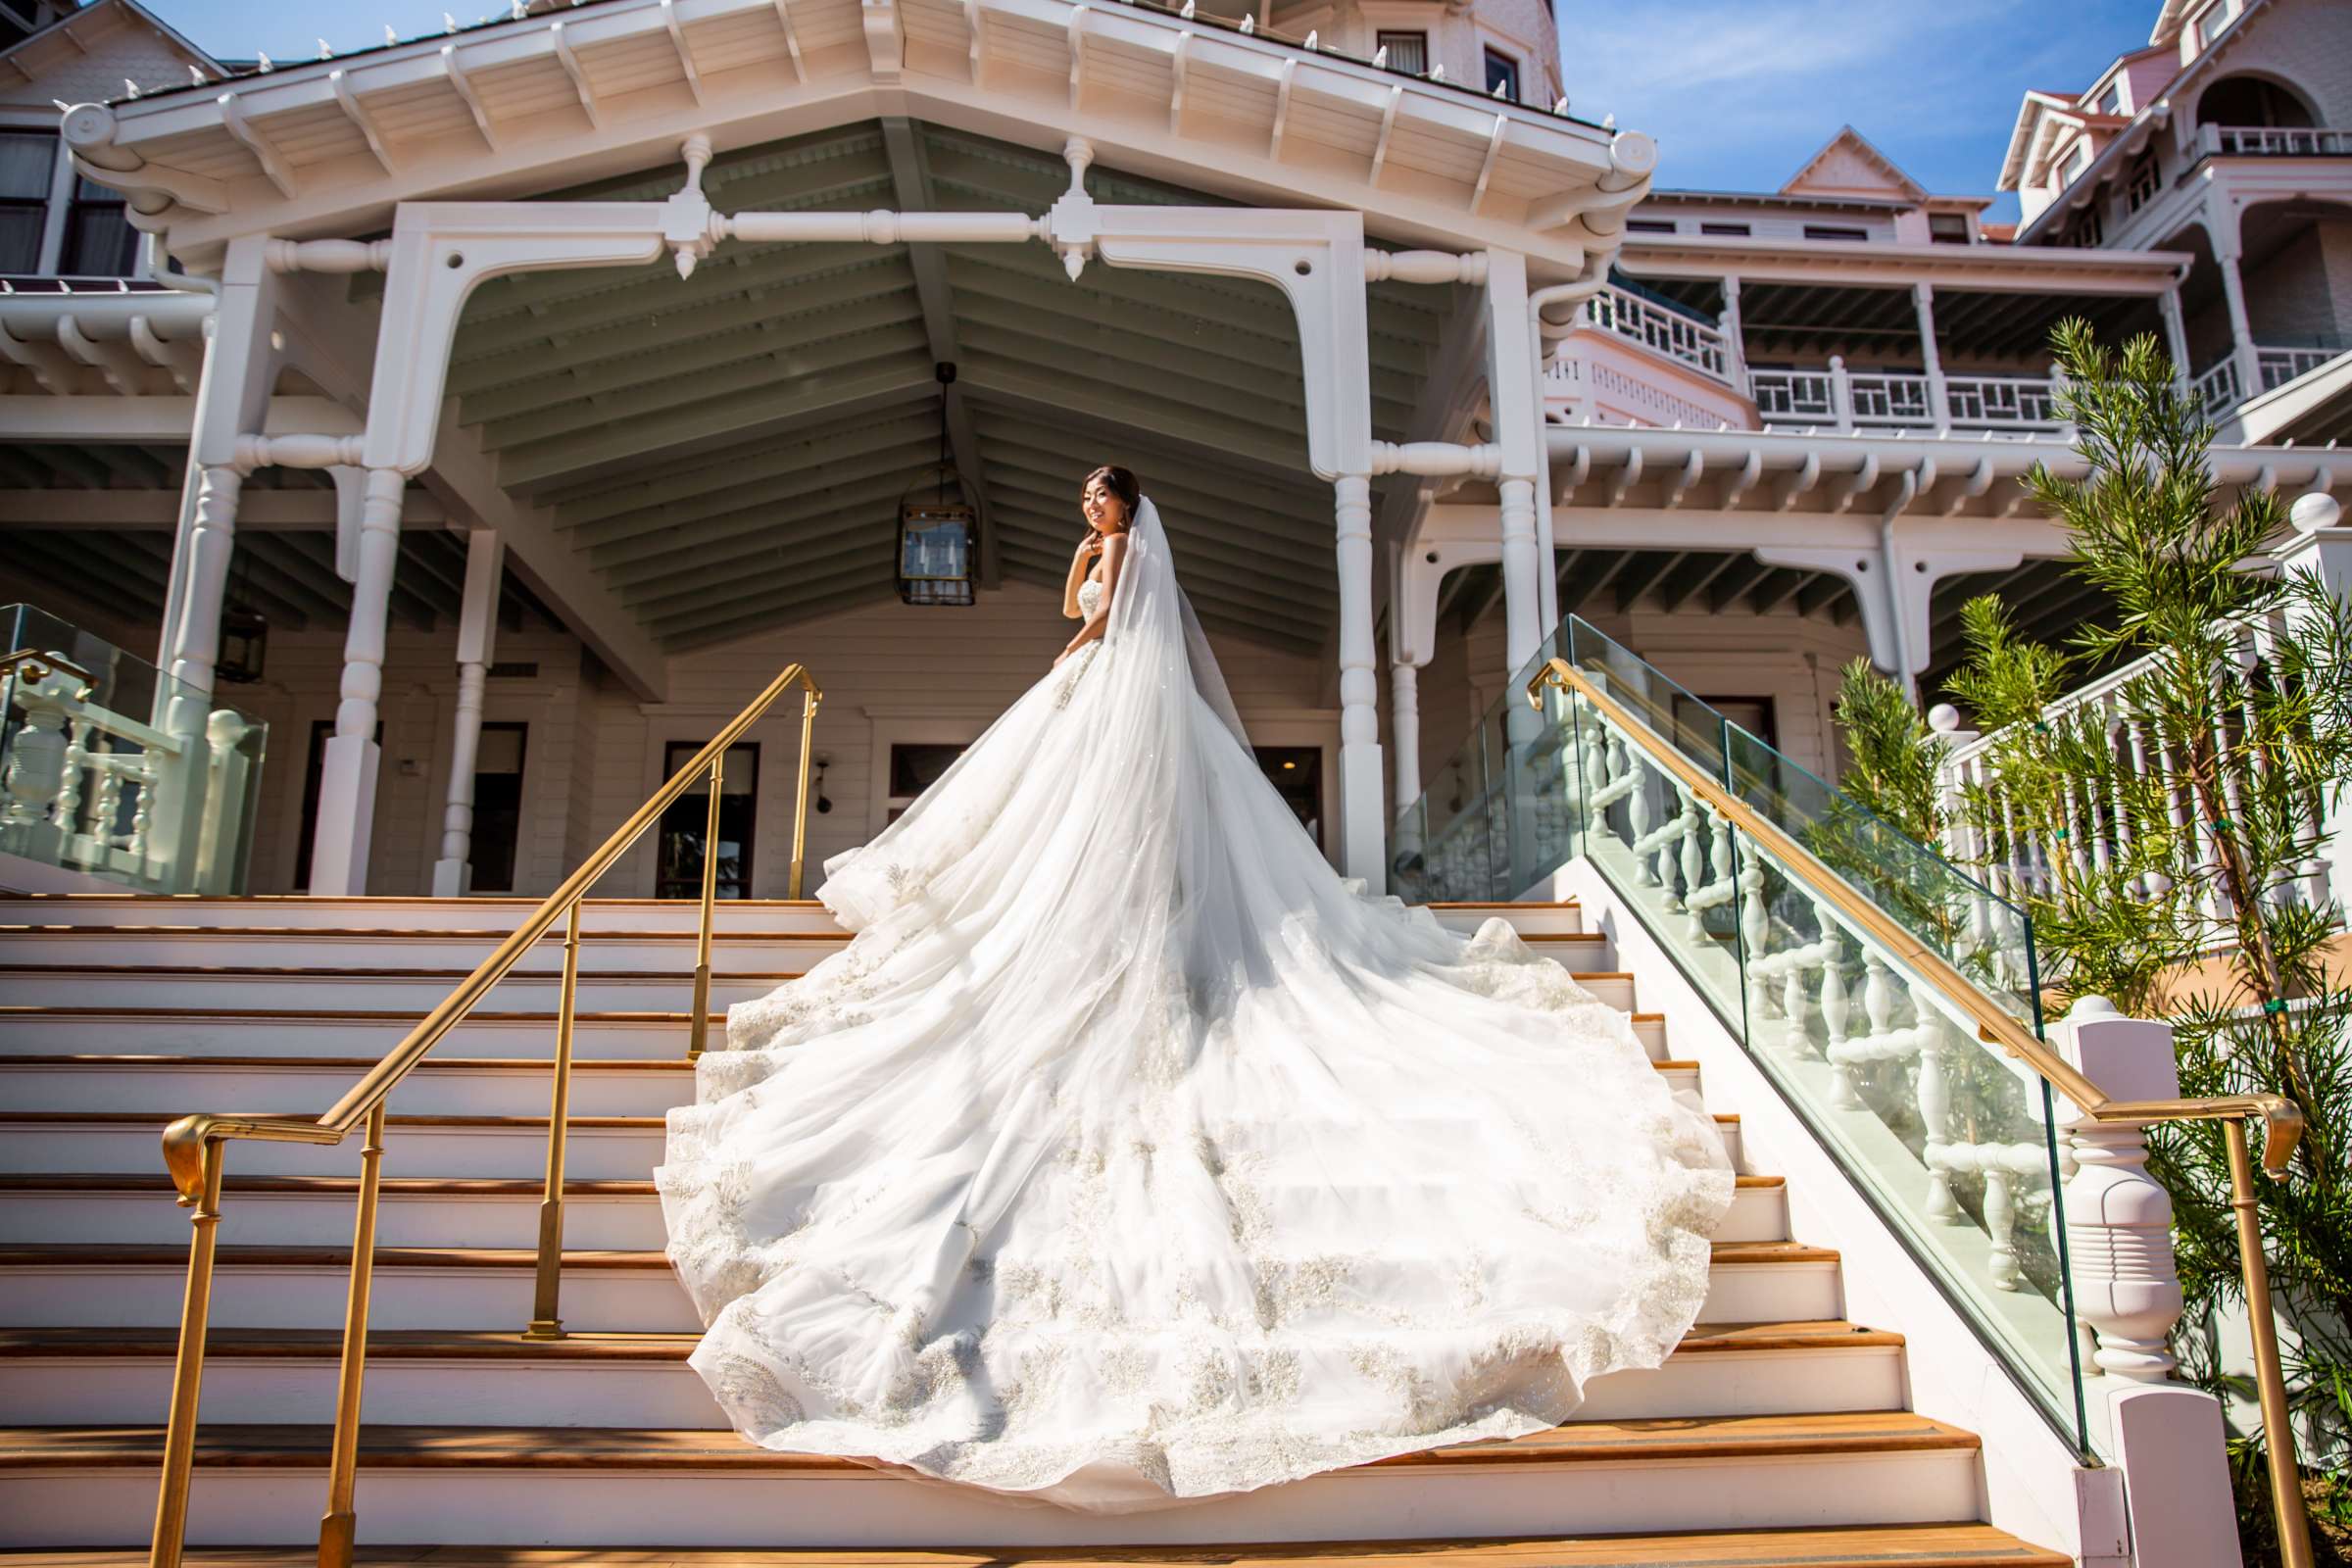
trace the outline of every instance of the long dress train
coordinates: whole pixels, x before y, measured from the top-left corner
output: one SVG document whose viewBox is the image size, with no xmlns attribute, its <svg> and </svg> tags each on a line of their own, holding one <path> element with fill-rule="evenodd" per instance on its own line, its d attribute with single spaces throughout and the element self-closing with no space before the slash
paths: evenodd
<svg viewBox="0 0 2352 1568">
<path fill-rule="evenodd" d="M 1335 873 L 1259 769 L 1180 589 L 1155 508 L 1143 503 L 1105 636 L 1038 680 L 910 808 L 866 846 L 829 859 L 818 897 L 857 936 L 799 979 L 729 1010 L 726 1044 L 699 1061 L 696 1103 L 670 1112 L 665 1163 L 656 1171 L 673 1263 L 709 1327 L 691 1360 L 744 1438 L 771 1448 L 871 1457 L 936 1477 L 1085 1509 L 1116 1512 L 1251 1489 L 1404 1451 L 1543 1430 L 1568 1416 L 1593 1376 L 1659 1363 L 1696 1317 L 1708 1285 L 1709 1234 L 1730 1203 L 1734 1179 L 1710 1117 L 1655 1071 L 1626 1020 L 1492 919 L 1471 938 Z"/>
</svg>

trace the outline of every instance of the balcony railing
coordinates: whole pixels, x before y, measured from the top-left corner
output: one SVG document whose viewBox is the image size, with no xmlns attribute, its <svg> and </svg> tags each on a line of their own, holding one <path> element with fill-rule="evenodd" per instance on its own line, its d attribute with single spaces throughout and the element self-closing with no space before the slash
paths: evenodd
<svg viewBox="0 0 2352 1568">
<path fill-rule="evenodd" d="M 2352 157 L 2352 130 L 2322 127 L 2219 126 L 2207 124 L 2199 127 L 2200 144 L 2207 155 L 2272 157 Z"/>
<path fill-rule="evenodd" d="M 1588 319 L 1594 325 L 1644 345 L 1653 351 L 1683 363 L 1719 381 L 1731 384 L 1731 353 L 1727 338 L 1720 329 L 1611 285 L 1593 296 L 1588 306 Z"/>
<path fill-rule="evenodd" d="M 2256 346 L 2257 368 L 2263 392 L 2272 391 L 2315 369 L 2345 353 L 2352 343 L 2339 342 L 2297 346 Z"/>
<path fill-rule="evenodd" d="M 1958 375 L 1943 377 L 1940 417 L 1933 379 L 1917 372 L 1848 371 L 1838 359 L 1822 369 L 1754 369 L 1748 373 L 1749 388 L 1765 428 L 1963 430 L 2053 435 L 2062 429 L 2053 381 L 2047 377 Z"/>
</svg>

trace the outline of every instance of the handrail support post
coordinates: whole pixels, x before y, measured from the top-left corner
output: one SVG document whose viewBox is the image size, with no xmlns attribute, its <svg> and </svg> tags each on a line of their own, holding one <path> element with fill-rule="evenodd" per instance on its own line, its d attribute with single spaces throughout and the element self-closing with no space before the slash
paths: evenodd
<svg viewBox="0 0 2352 1568">
<path fill-rule="evenodd" d="M 569 1079 L 571 1074 L 583 901 L 575 898 L 567 912 L 555 1054 L 544 1191 L 539 1215 L 533 1317 L 522 1336 L 525 1340 L 549 1341 L 566 1338 L 559 1313 L 564 1230 L 563 1203 L 566 1152 Z"/>
<path fill-rule="evenodd" d="M 385 1130 L 385 1101 L 379 1098 L 368 1110 L 362 1152 L 360 1184 L 345 1324 L 341 1345 L 335 1421 L 331 1440 L 328 1507 L 321 1520 L 318 1560 L 320 1568 L 351 1568 L 356 1543 L 356 1469 L 380 1178 L 380 1165 Z"/>
<path fill-rule="evenodd" d="M 714 916 L 715 883 L 725 753 L 723 749 L 713 755 L 710 766 L 710 783 L 701 883 L 696 964 L 694 981 L 688 1060 L 696 1059 L 706 1051 L 711 975 L 711 951 Z"/>
<path fill-rule="evenodd" d="M 189 1262 L 169 1411 L 149 1568 L 178 1568 L 181 1560 L 208 1328 L 225 1149 L 220 1141 L 206 1138 L 201 1149 L 201 1188 L 193 1208 Z"/>
</svg>

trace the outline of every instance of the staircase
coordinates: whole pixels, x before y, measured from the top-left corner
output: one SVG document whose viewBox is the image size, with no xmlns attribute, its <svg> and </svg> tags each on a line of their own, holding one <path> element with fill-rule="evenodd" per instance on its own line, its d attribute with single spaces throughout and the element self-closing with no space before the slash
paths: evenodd
<svg viewBox="0 0 2352 1568">
<path fill-rule="evenodd" d="M 363 1561 L 1011 1565 L 1025 1562 L 1414 1563 L 1930 1568 L 2069 1562 L 1990 1527 L 1977 1437 L 1909 1411 L 1901 1337 L 1843 1319 L 1839 1254 L 1790 1237 L 1786 1184 L 1743 1159 L 1737 1118 L 1719 1118 L 1741 1177 L 1720 1236 L 1703 1320 L 1662 1369 L 1602 1379 L 1574 1422 L 1530 1438 L 1420 1453 L 1219 1502 L 1112 1518 L 1062 1514 L 822 1456 L 766 1453 L 735 1439 L 685 1360 L 698 1325 L 666 1263 L 651 1169 L 662 1158 L 664 1108 L 692 1097 L 684 1051 L 696 917 L 693 904 L 603 899 L 586 905 L 570 1121 L 562 1342 L 527 1342 L 560 960 L 553 938 L 504 980 L 391 1098 L 357 1508 Z M 130 898 L 0 899 L 0 1559 L 104 1565 L 145 1561 L 189 1231 L 158 1156 L 162 1126 L 189 1110 L 317 1112 L 331 1102 L 532 907 L 523 901 Z M 262 1142 L 230 1146 L 199 1438 L 189 1561 L 307 1563 L 322 1507 L 359 1158 L 356 1137 L 337 1149 Z M 760 995 L 848 939 L 813 902 L 721 905 L 711 1007 Z M 1604 937 L 1583 932 L 1575 905 L 1441 906 L 1465 930 L 1497 909 L 1607 1002 L 1640 1006 Z M 1661 1073 L 1694 1084 L 1655 1014 L 1632 1014 Z"/>
</svg>

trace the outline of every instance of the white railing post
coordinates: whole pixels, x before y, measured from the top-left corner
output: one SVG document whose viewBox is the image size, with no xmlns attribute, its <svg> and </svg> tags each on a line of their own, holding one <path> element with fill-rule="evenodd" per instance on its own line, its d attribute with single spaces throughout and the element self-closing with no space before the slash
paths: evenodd
<svg viewBox="0 0 2352 1568">
<path fill-rule="evenodd" d="M 1831 411 L 1835 428 L 1841 433 L 1851 433 L 1855 427 L 1854 402 L 1851 381 L 1842 357 L 1833 356 L 1829 363 L 1829 375 Z"/>
<path fill-rule="evenodd" d="M 2141 1124 L 2090 1121 L 2058 1101 L 2075 1166 L 2064 1197 L 2069 1260 L 2076 1310 L 2096 1343 L 2084 1374 L 2105 1376 L 2084 1391 L 2094 1399 L 2104 1391 L 2111 1442 L 2124 1475 L 2135 1568 L 2200 1568 L 2240 1563 L 2225 1450 L 2223 1411 L 2211 1395 L 2170 1381 L 2176 1363 L 2167 1342 L 2184 1304 L 2171 1239 L 2172 1205 L 2168 1192 L 2147 1172 L 2144 1128 Z M 2062 1053 L 2107 1095 L 2125 1101 L 2171 1099 L 2179 1094 L 2172 1028 L 2163 1022 L 2124 1018 L 2103 997 L 2087 996 L 2078 1000 L 2056 1033 Z"/>
</svg>

